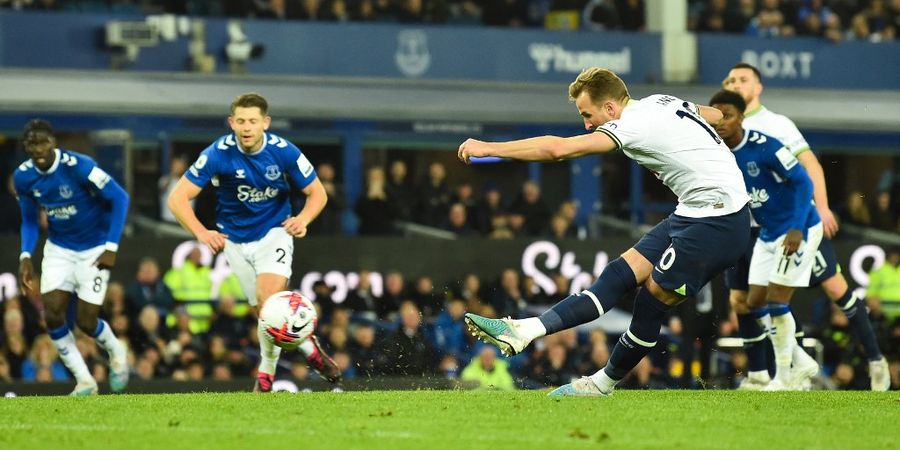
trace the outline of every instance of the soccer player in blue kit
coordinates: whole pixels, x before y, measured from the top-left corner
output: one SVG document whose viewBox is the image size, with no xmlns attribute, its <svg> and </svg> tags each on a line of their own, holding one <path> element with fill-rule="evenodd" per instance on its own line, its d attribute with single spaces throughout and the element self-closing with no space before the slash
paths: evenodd
<svg viewBox="0 0 900 450">
<path fill-rule="evenodd" d="M 634 246 L 606 266 L 594 284 L 583 292 L 568 296 L 540 316 L 520 320 L 488 318 L 469 313 L 464 317 L 470 330 L 479 338 L 497 346 L 507 355 L 519 353 L 534 339 L 595 320 L 613 307 L 623 295 L 642 285 L 635 300 L 633 317 L 628 329 L 618 340 L 606 366 L 592 375 L 562 386 L 551 392 L 550 396 L 606 396 L 656 345 L 663 319 L 673 306 L 696 294 L 711 279 L 736 262 L 749 242 L 750 224 L 749 201 L 735 159 L 709 124 L 721 119 L 721 113 L 713 108 L 696 105 L 668 95 L 653 95 L 639 100 L 631 98 L 623 81 L 611 71 L 599 67 L 584 70 L 569 87 L 569 96 L 574 102 L 589 133 L 568 138 L 546 136 L 514 141 L 492 143 L 469 139 L 459 147 L 458 156 L 464 163 L 480 157 L 498 157 L 530 161 L 558 161 L 595 153 L 605 153 L 618 150 L 650 170 L 679 197 L 675 213 L 659 223 Z"/>
<path fill-rule="evenodd" d="M 796 323 L 790 311 L 789 303 L 796 287 L 808 287 L 819 245 L 823 235 L 823 225 L 813 202 L 813 183 L 795 155 L 780 141 L 756 130 L 744 130 L 742 124 L 746 104 L 739 94 L 728 91 L 720 91 L 712 97 L 710 104 L 723 112 L 723 118 L 716 126 L 717 132 L 731 149 L 742 172 L 747 191 L 751 198 L 751 210 L 753 217 L 760 225 L 759 236 L 754 245 L 748 274 L 749 302 L 754 311 L 768 311 L 773 324 L 772 340 L 775 352 L 776 375 L 764 390 L 785 390 L 800 389 L 803 381 L 818 372 L 818 365 L 794 361 Z"/>
<path fill-rule="evenodd" d="M 108 323 L 98 317 L 106 293 L 111 269 L 115 264 L 119 241 L 125 222 L 129 201 L 128 195 L 117 182 L 101 169 L 87 156 L 68 150 L 57 148 L 54 132 L 47 121 L 36 119 L 29 122 L 24 129 L 23 144 L 30 159 L 21 164 L 15 172 L 14 181 L 22 216 L 19 276 L 20 288 L 25 295 L 32 295 L 34 272 L 31 256 L 39 237 L 39 209 L 45 209 L 48 220 L 48 236 L 44 247 L 40 283 L 40 293 L 45 309 L 45 321 L 50 335 L 62 361 L 77 380 L 72 396 L 97 395 L 98 387 L 76 345 L 75 339 L 66 321 L 66 312 L 73 292 L 78 298 L 75 317 L 77 327 L 101 345 L 108 354 L 110 362 L 109 384 L 112 392 L 120 392 L 127 386 L 129 373 L 125 348 L 117 339 Z"/>
<path fill-rule="evenodd" d="M 268 297 L 287 288 L 292 269 L 293 239 L 305 237 L 308 226 L 321 212 L 327 201 L 327 194 L 310 161 L 293 143 L 266 131 L 271 123 L 266 99 L 254 92 L 238 96 L 232 104 L 228 122 L 234 132 L 218 139 L 205 149 L 177 184 L 168 200 L 168 206 L 181 224 L 213 252 L 223 251 L 250 303 L 259 312 Z M 261 355 L 255 391 L 271 392 L 281 348 L 268 339 L 262 327 L 257 327 Z M 340 380 L 340 370 L 320 346 L 313 334 L 299 346 L 311 367 L 325 379 L 334 382 Z M 208 182 L 217 188 L 216 230 L 206 229 L 197 218 L 190 204 Z M 305 206 L 296 216 L 291 216 L 290 195 L 292 185 L 306 194 Z"/>
<path fill-rule="evenodd" d="M 890 388 L 890 376 L 887 362 L 881 351 L 866 310 L 865 301 L 854 294 L 841 271 L 831 240 L 838 230 L 838 224 L 828 205 L 827 191 L 822 167 L 803 135 L 789 118 L 771 111 L 761 103 L 761 95 L 764 89 L 759 71 L 751 64 L 739 63 L 732 67 L 723 83 L 723 89 L 740 94 L 746 103 L 747 109 L 744 114 L 743 126 L 776 138 L 787 146 L 803 166 L 813 183 L 815 206 L 823 222 L 824 238 L 819 246 L 810 282 L 811 286 L 821 286 L 826 295 L 847 315 L 849 328 L 862 345 L 869 362 L 870 387 L 875 391 L 884 391 Z M 749 267 L 749 252 L 752 248 L 752 243 L 747 255 L 725 273 L 726 284 L 730 290 L 730 301 L 738 317 L 740 333 L 744 339 L 748 359 L 749 373 L 739 389 L 761 389 L 770 381 L 766 367 L 764 331 L 750 313 L 747 306 L 748 300 L 747 272 Z M 797 345 L 794 356 L 794 365 L 811 366 L 815 362 Z M 767 315 L 760 318 L 761 323 L 768 324 L 770 319 Z M 810 383 L 806 379 L 803 388 Z"/>
</svg>

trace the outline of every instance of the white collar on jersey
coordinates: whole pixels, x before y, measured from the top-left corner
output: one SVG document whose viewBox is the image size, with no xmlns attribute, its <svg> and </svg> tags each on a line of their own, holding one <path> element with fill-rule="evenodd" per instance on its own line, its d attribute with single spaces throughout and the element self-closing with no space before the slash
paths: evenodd
<svg viewBox="0 0 900 450">
<path fill-rule="evenodd" d="M 245 155 L 250 156 L 255 155 L 261 152 L 268 144 L 268 135 L 264 131 L 262 139 L 262 144 L 259 150 L 252 152 L 247 152 L 241 147 L 240 140 L 236 133 L 233 134 L 235 140 L 236 146 L 241 153 Z"/>
<path fill-rule="evenodd" d="M 61 155 L 60 151 L 57 147 L 55 150 L 54 148 L 55 156 L 55 160 L 49 169 L 45 172 L 40 169 L 36 164 L 34 166 L 37 172 L 42 175 L 48 175 L 54 173 L 57 169 L 60 163 L 61 159 Z"/>
<path fill-rule="evenodd" d="M 746 143 L 748 139 L 750 134 L 749 130 L 742 127 L 743 137 L 741 141 L 735 148 L 731 149 L 733 153 L 734 152 L 741 150 Z"/>
</svg>

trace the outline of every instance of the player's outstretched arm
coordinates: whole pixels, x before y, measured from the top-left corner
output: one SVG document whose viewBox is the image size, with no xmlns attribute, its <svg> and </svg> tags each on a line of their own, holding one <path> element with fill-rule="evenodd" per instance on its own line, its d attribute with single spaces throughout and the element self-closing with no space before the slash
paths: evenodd
<svg viewBox="0 0 900 450">
<path fill-rule="evenodd" d="M 95 264 L 102 269 L 111 269 L 115 264 L 119 241 L 126 222 L 129 205 L 129 194 L 113 179 L 104 173 L 106 179 L 102 183 L 98 184 L 100 195 L 111 203 L 111 208 L 110 229 L 109 229 L 105 246 L 107 250 L 99 256 Z"/>
<path fill-rule="evenodd" d="M 808 174 L 813 183 L 813 196 L 817 210 L 819 214 L 823 224 L 824 233 L 827 238 L 831 238 L 837 233 L 839 226 L 829 206 L 828 198 L 823 169 L 815 154 L 810 149 L 797 155 L 798 159 Z"/>
<path fill-rule="evenodd" d="M 215 230 L 209 230 L 205 228 L 196 216 L 195 212 L 191 206 L 190 201 L 197 197 L 201 191 L 201 187 L 182 177 L 178 182 L 168 198 L 167 205 L 182 227 L 189 231 L 203 244 L 215 253 L 224 249 L 225 244 L 225 240 L 228 236 Z"/>
<path fill-rule="evenodd" d="M 310 184 L 303 188 L 303 192 L 307 197 L 305 205 L 298 215 L 285 220 L 282 224 L 287 232 L 292 236 L 300 238 L 304 237 L 307 232 L 307 227 L 321 212 L 324 208 L 328 200 L 327 192 L 319 179 L 315 178 Z"/>
<path fill-rule="evenodd" d="M 618 146 L 606 133 L 590 133 L 571 137 L 545 136 L 505 142 L 486 142 L 470 138 L 460 145 L 458 152 L 459 159 L 468 164 L 471 157 L 496 157 L 527 161 L 547 162 L 564 160 L 595 153 L 605 153 L 615 150 Z"/>
</svg>

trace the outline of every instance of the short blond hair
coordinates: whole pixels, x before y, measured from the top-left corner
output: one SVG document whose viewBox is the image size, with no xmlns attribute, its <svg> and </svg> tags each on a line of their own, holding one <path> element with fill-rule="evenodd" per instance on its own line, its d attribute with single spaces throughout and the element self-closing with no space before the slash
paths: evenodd
<svg viewBox="0 0 900 450">
<path fill-rule="evenodd" d="M 624 82 L 613 72 L 607 69 L 592 67 L 583 70 L 575 80 L 569 86 L 568 92 L 570 100 L 574 101 L 582 92 L 586 92 L 593 103 L 599 103 L 609 99 L 620 102 L 626 101 L 630 96 L 627 88 Z"/>
</svg>

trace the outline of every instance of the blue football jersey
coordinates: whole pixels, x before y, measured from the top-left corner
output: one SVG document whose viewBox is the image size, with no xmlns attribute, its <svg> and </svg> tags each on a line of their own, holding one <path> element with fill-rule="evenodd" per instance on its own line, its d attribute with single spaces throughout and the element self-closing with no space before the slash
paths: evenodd
<svg viewBox="0 0 900 450">
<path fill-rule="evenodd" d="M 23 217 L 22 236 L 22 251 L 30 253 L 37 240 L 38 228 L 38 211 L 41 206 L 46 212 L 49 224 L 48 239 L 56 245 L 71 250 L 80 251 L 107 244 L 117 248 L 128 207 L 128 194 L 89 157 L 72 151 L 55 149 L 56 160 L 47 172 L 41 172 L 30 159 L 19 166 L 14 175 L 14 182 Z"/>
<path fill-rule="evenodd" d="M 743 175 L 747 191 L 751 198 L 751 211 L 754 218 L 761 226 L 759 238 L 766 242 L 774 241 L 790 229 L 800 229 L 806 235 L 808 228 L 820 222 L 819 216 L 814 206 L 812 198 L 812 182 L 808 175 L 792 152 L 777 139 L 754 130 L 745 130 L 742 142 L 732 150 Z"/>
<path fill-rule="evenodd" d="M 201 187 L 211 182 L 216 188 L 217 203 L 216 212 L 217 226 L 232 242 L 243 243 L 261 240 L 271 228 L 277 227 L 291 215 L 289 180 L 296 188 L 304 189 L 318 177 L 311 163 L 294 144 L 274 134 L 266 133 L 263 137 L 265 143 L 259 151 L 249 154 L 240 149 L 233 134 L 223 136 L 205 149 L 184 176 L 194 184 Z"/>
</svg>

